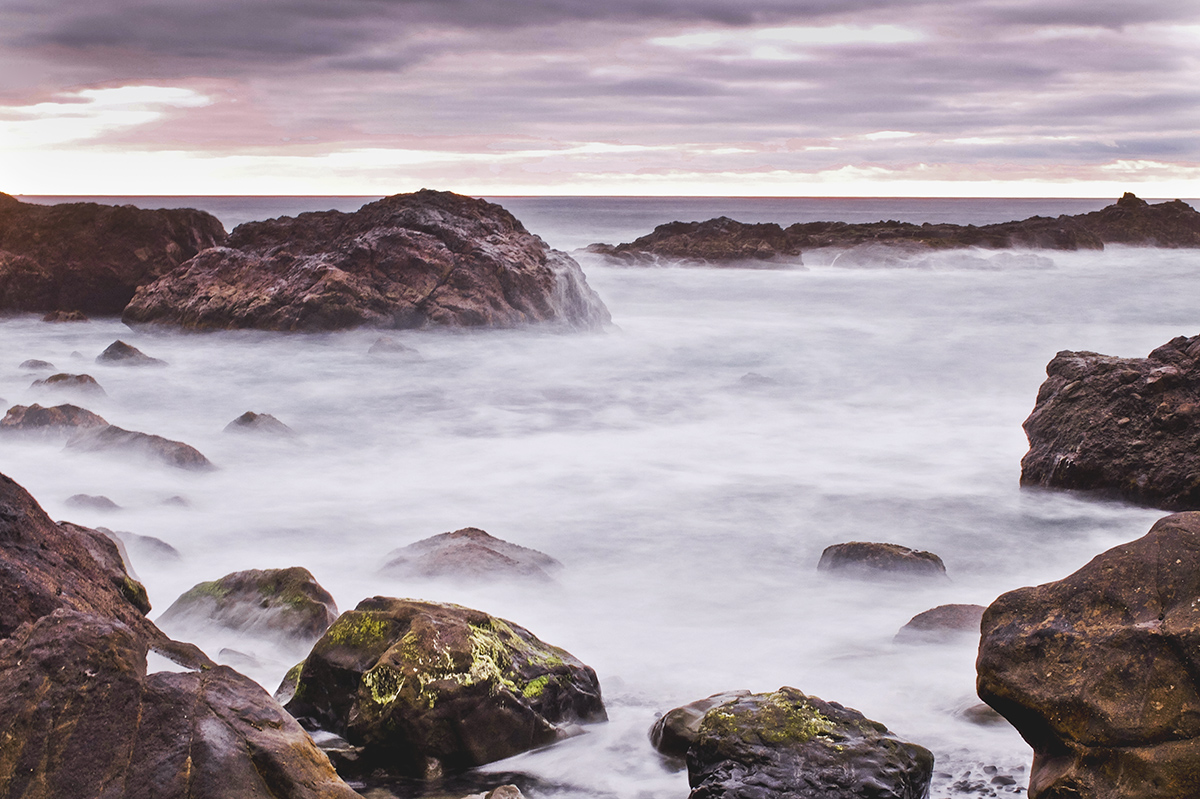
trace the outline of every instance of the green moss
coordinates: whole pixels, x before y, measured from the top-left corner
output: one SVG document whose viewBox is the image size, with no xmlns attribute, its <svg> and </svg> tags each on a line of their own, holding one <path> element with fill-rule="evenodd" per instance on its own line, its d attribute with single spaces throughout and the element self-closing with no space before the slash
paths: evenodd
<svg viewBox="0 0 1200 799">
<path fill-rule="evenodd" d="M 143 614 L 147 613 L 151 610 L 151 606 L 146 589 L 141 583 L 136 581 L 126 575 L 122 581 L 120 586 L 121 592 L 125 599 L 139 609 Z"/>
<path fill-rule="evenodd" d="M 306 661 L 300 661 L 288 670 L 284 677 L 284 682 L 298 682 L 302 671 Z"/>
<path fill-rule="evenodd" d="M 747 699 L 737 700 L 714 708 L 705 715 L 701 723 L 701 732 L 713 735 L 721 739 L 734 739 L 747 743 L 761 742 L 770 745 L 799 744 L 820 738 L 831 744 L 836 743 L 831 735 L 837 726 L 805 699 L 776 692 L 752 697 L 757 701 L 752 705 L 746 705 Z"/>
<path fill-rule="evenodd" d="M 364 647 L 376 646 L 386 642 L 394 627 L 386 616 L 369 611 L 350 611 L 341 615 L 325 633 L 322 642 L 335 646 Z"/>
<path fill-rule="evenodd" d="M 206 597 L 211 598 L 219 602 L 231 593 L 232 589 L 222 584 L 221 580 L 198 583 L 182 595 L 179 601 L 186 602 L 193 602 Z"/>
<path fill-rule="evenodd" d="M 364 673 L 362 681 L 376 705 L 386 705 L 396 700 L 403 688 L 405 683 L 404 674 L 387 664 L 380 664 Z"/>
<path fill-rule="evenodd" d="M 551 679 L 550 675 L 542 675 L 532 680 L 524 686 L 522 693 L 526 698 L 533 699 L 540 697 L 544 692 Z"/>
</svg>

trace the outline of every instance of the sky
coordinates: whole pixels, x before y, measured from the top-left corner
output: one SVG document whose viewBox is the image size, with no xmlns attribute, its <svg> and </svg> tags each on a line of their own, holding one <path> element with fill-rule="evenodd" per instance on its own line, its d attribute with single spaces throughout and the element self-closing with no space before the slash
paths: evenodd
<svg viewBox="0 0 1200 799">
<path fill-rule="evenodd" d="M 1200 2 L 1189 0 L 563 0 L 0 0 L 0 190 L 11 194 L 204 195 L 383 195 L 426 187 L 479 195 L 991 196 L 1116 198 L 1125 190 L 1153 198 L 1200 197 Z"/>
</svg>

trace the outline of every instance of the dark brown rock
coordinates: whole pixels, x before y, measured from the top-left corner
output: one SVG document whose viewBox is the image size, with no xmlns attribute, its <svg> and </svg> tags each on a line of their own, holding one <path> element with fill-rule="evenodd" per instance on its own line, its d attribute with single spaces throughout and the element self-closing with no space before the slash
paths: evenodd
<svg viewBox="0 0 1200 799">
<path fill-rule="evenodd" d="M 75 494 L 69 497 L 65 502 L 67 506 L 72 507 L 106 511 L 120 510 L 120 506 L 107 497 L 102 495 Z"/>
<path fill-rule="evenodd" d="M 38 359 L 29 359 L 22 362 L 18 368 L 31 371 L 53 371 L 55 367 L 52 363 Z"/>
<path fill-rule="evenodd" d="M 381 571 L 392 576 L 408 577 L 515 578 L 550 581 L 549 572 L 562 568 L 562 564 L 549 555 L 496 538 L 477 528 L 465 528 L 431 537 L 391 552 Z"/>
<path fill-rule="evenodd" d="M 633 264 L 644 265 L 668 264 L 710 266 L 780 266 L 801 264 L 800 247 L 788 237 L 780 226 L 774 223 L 744 224 L 723 216 L 703 222 L 674 222 L 656 227 L 653 232 L 630 243 L 615 246 L 591 245 L 587 251 Z"/>
<path fill-rule="evenodd" d="M 95 360 L 99 364 L 130 366 L 162 366 L 167 365 L 165 361 L 146 355 L 138 349 L 118 339 L 108 346 Z"/>
<path fill-rule="evenodd" d="M 941 558 L 932 552 L 914 550 L 897 544 L 870 542 L 849 542 L 830 546 L 825 549 L 818 564 L 818 570 L 840 572 L 858 576 L 876 576 L 883 574 L 902 576 L 945 576 L 945 568 Z"/>
<path fill-rule="evenodd" d="M 260 414 L 248 411 L 232 421 L 224 428 L 224 432 L 241 433 L 262 433 L 279 436 L 290 437 L 295 435 L 294 430 L 270 414 Z"/>
<path fill-rule="evenodd" d="M 59 323 L 86 322 L 90 321 L 86 314 L 80 311 L 68 311 L 58 310 L 49 312 L 42 317 L 42 322 Z"/>
<path fill-rule="evenodd" d="M 195 471 L 208 471 L 215 468 L 211 462 L 197 450 L 182 442 L 170 440 L 160 436 L 122 429 L 114 425 L 83 430 L 67 441 L 66 448 L 82 452 L 120 452 L 134 454 L 178 468 Z"/>
<path fill-rule="evenodd" d="M 145 210 L 129 206 L 108 206 L 91 203 L 73 203 L 50 206 L 23 203 L 0 193 L 0 310 L 41 312 L 76 311 L 96 315 L 119 315 L 138 287 L 158 278 L 204 249 L 218 245 L 225 240 L 225 231 L 216 217 L 193 209 Z"/>
<path fill-rule="evenodd" d="M 919 643 L 926 642 L 936 642 L 956 639 L 966 635 L 979 635 L 980 623 L 985 608 L 979 605 L 969 604 L 948 604 L 936 607 L 916 615 L 898 632 L 895 638 L 897 642 Z"/>
<path fill-rule="evenodd" d="M 31 384 L 31 388 L 40 389 L 48 389 L 72 391 L 83 394 L 103 396 L 107 394 L 100 385 L 92 376 L 85 374 L 77 374 L 59 373 L 44 379 L 36 380 Z"/>
<path fill-rule="evenodd" d="M 490 762 L 559 740 L 573 723 L 606 719 L 595 672 L 561 649 L 545 644 L 524 628 L 476 610 L 453 605 L 375 597 L 342 615 L 315 646 L 300 671 L 295 694 L 285 707 L 308 727 L 329 730 L 361 748 L 364 765 L 416 777 L 433 776 Z"/>
<path fill-rule="evenodd" d="M 1147 358 L 1121 358 L 1089 352 L 1060 351 L 1047 367 L 1048 378 L 1040 387 L 1035 408 L 1023 425 L 1031 447 L 1022 460 L 1021 485 L 1090 491 L 1146 505 L 1174 510 L 1200 508 L 1200 336 L 1178 337 L 1153 351 Z"/>
<path fill-rule="evenodd" d="M 704 699 L 695 701 L 673 709 L 658 718 L 649 731 L 649 738 L 653 747 L 662 754 L 670 758 L 684 758 L 689 748 L 698 738 L 702 720 L 709 710 L 740 697 L 750 696 L 751 692 L 746 689 L 716 694 Z"/>
<path fill-rule="evenodd" d="M 431 325 L 508 327 L 541 321 L 577 328 L 595 328 L 609 321 L 607 309 L 587 284 L 579 267 L 568 255 L 550 249 L 501 206 L 448 193 L 424 190 L 374 201 L 352 214 L 331 211 L 243 224 L 231 234 L 227 247 L 209 249 L 139 292 L 122 316 L 127 323 L 151 323 L 206 329 L 249 328 L 297 331 L 333 330 L 356 327 L 409 328 Z"/>
<path fill-rule="evenodd" d="M 28 406 L 17 405 L 10 408 L 0 423 L 0 431 L 9 432 L 60 432 L 107 426 L 107 422 L 100 416 L 78 406 L 67 404 L 49 407 L 45 407 L 35 404 Z"/>
<path fill-rule="evenodd" d="M 210 623 L 242 633 L 293 640 L 316 641 L 339 616 L 332 596 L 319 584 L 308 570 L 301 567 L 283 569 L 250 570 L 233 573 L 214 581 L 200 583 L 181 595 L 158 619 L 159 626 L 172 631 L 184 631 Z"/>
<path fill-rule="evenodd" d="M 978 695 L 1012 723 L 1034 750 L 1029 790 L 1030 799 L 1055 797 L 1184 799 L 1195 796 L 1200 764 L 1200 557 L 1200 513 L 1190 512 L 1166 517 L 1155 524 L 1146 536 L 1102 553 L 1078 571 L 1059 581 L 1009 592 L 995 601 L 984 614 L 977 669 Z"/>
</svg>

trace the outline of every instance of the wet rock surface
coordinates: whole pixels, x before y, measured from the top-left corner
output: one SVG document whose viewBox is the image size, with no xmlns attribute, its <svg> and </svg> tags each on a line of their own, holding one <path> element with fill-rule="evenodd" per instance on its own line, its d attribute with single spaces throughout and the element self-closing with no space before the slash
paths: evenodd
<svg viewBox="0 0 1200 799">
<path fill-rule="evenodd" d="M 931 552 L 916 550 L 897 544 L 874 542 L 849 542 L 830 546 L 825 549 L 818 564 L 818 570 L 841 573 L 851 576 L 877 576 L 882 575 L 926 577 L 945 577 L 945 567 L 940 557 Z"/>
<path fill-rule="evenodd" d="M 435 777 L 497 760 L 558 740 L 568 734 L 572 724 L 605 720 L 606 716 L 595 672 L 565 651 L 542 642 L 526 629 L 486 613 L 454 605 L 374 596 L 341 616 L 317 643 L 300 669 L 294 694 L 285 707 L 309 728 L 331 731 L 361 749 L 361 767 L 412 777 Z"/>
<path fill-rule="evenodd" d="M 167 362 L 147 355 L 135 347 L 118 339 L 108 346 L 96 359 L 96 363 L 100 364 L 130 366 L 164 366 Z"/>
<path fill-rule="evenodd" d="M 1047 366 L 1047 378 L 1038 391 L 1035 408 L 1023 425 L 1031 447 L 1022 460 L 1021 485 L 1096 492 L 1145 505 L 1172 510 L 1200 509 L 1200 336 L 1176 338 L 1151 352 L 1147 358 L 1122 358 L 1089 352 L 1060 351 Z"/>
<path fill-rule="evenodd" d="M 372 202 L 351 214 L 329 211 L 243 224 L 231 233 L 227 246 L 207 250 L 155 282 L 140 289 L 123 313 L 123 321 L 208 329 L 331 330 L 357 327 L 410 328 L 431 325 L 509 327 L 531 323 L 553 323 L 574 328 L 596 328 L 609 321 L 607 309 L 587 284 L 577 263 L 566 254 L 550 249 L 501 206 L 449 193 L 424 190 Z"/>
<path fill-rule="evenodd" d="M 1194 796 L 1200 763 L 1200 569 L 1200 512 L 1170 515 L 1156 523 L 1145 537 L 1106 551 L 1063 580 L 1009 592 L 995 601 L 985 612 L 977 668 L 978 695 L 1012 723 L 1034 750 L 1029 789 L 1030 797 L 1088 797 L 1094 799 L 1133 797 L 1185 798 Z"/>
<path fill-rule="evenodd" d="M 465 528 L 427 538 L 391 552 L 381 572 L 392 576 L 405 577 L 513 578 L 551 581 L 550 573 L 562 568 L 562 564 L 549 555 L 499 539 L 478 528 Z"/>
<path fill-rule="evenodd" d="M 649 739 L 654 748 L 667 757 L 681 759 L 685 757 L 688 750 L 698 737 L 702 720 L 709 710 L 738 698 L 748 696 L 752 693 L 746 690 L 719 693 L 673 709 L 662 715 L 652 726 L 649 732 Z"/>
<path fill-rule="evenodd" d="M 114 425 L 86 429 L 69 439 L 66 449 L 83 452 L 115 452 L 131 454 L 189 471 L 209 471 L 215 468 L 205 456 L 189 445 L 182 442 L 170 440 L 161 436 L 123 429 Z"/>
<path fill-rule="evenodd" d="M 969 604 L 949 604 L 936 607 L 916 615 L 896 634 L 895 641 L 903 643 L 912 643 L 937 642 L 957 640 L 962 637 L 979 634 L 980 624 L 985 608 L 979 605 Z"/>
<path fill-rule="evenodd" d="M 80 429 L 104 427 L 108 424 L 102 417 L 83 408 L 70 404 L 47 407 L 36 404 L 28 406 L 19 405 L 11 407 L 0 421 L 0 431 L 9 432 L 38 433 L 64 433 Z"/>
</svg>

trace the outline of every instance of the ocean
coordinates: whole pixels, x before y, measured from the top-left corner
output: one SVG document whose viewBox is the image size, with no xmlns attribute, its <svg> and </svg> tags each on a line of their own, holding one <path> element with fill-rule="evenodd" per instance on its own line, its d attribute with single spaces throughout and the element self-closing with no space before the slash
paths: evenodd
<svg viewBox="0 0 1200 799">
<path fill-rule="evenodd" d="M 1061 349 L 1140 357 L 1175 336 L 1200 333 L 1194 298 L 1200 290 L 1200 251 L 1110 247 L 1102 252 L 1044 252 L 1040 269 L 982 269 L 950 260 L 931 269 L 796 268 L 775 270 L 627 268 L 576 255 L 614 318 L 604 333 L 567 335 L 539 330 L 398 332 L 421 359 L 382 359 L 367 354 L 378 330 L 309 335 L 255 332 L 191 333 L 127 328 L 115 319 L 49 326 L 31 315 L 0 318 L 7 364 L 0 364 L 0 395 L 8 405 L 60 400 L 37 392 L 18 363 L 32 357 L 96 377 L 107 394 L 82 403 L 114 424 L 188 442 L 220 468 L 200 475 L 22 440 L 2 441 L 0 469 L 30 490 L 54 518 L 160 538 L 181 552 L 179 560 L 133 560 L 158 614 L 193 584 L 242 569 L 306 566 L 346 610 L 371 595 L 409 596 L 475 606 L 520 624 L 597 669 L 611 720 L 582 736 L 483 768 L 497 780 L 519 773 L 530 798 L 680 799 L 688 794 L 686 773 L 667 767 L 645 736 L 657 713 L 724 690 L 768 691 L 786 685 L 857 709 L 936 753 L 933 797 L 1012 793 L 1026 784 L 1032 752 L 1009 726 L 973 723 L 975 640 L 918 645 L 894 642 L 896 631 L 918 612 L 946 603 L 987 604 L 1006 590 L 1064 577 L 1109 547 L 1143 535 L 1162 511 L 1018 486 L 1023 432 L 1047 363 Z M 1068 200 L 495 198 L 553 246 L 569 250 L 591 243 L 629 241 L 663 222 L 726 215 L 742 221 L 942 221 L 978 224 L 1096 210 L 1106 201 Z M 554 585 L 394 580 L 377 571 L 391 549 L 467 525 L 551 555 L 566 564 Z M 918 582 L 843 580 L 815 570 L 824 547 L 851 540 L 892 542 L 940 554 L 949 579 Z M 210 210 L 226 224 L 329 207 L 351 210 L 370 198 L 190 198 L 103 198 L 150 207 L 192 206 Z M 189 633 L 211 656 L 228 659 L 271 691 L 303 653 L 209 629 Z M 272 414 L 298 432 L 294 441 L 226 435 L 224 426 L 247 410 Z M 92 360 L 118 337 L 171 364 L 167 369 L 119 369 Z M 68 496 L 105 495 L 121 507 L 109 512 L 68 506 Z M 380 785 L 373 798 L 419 794 L 414 785 Z"/>
</svg>

